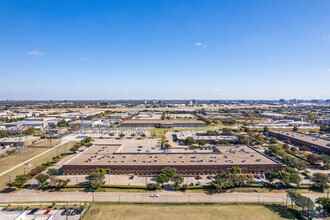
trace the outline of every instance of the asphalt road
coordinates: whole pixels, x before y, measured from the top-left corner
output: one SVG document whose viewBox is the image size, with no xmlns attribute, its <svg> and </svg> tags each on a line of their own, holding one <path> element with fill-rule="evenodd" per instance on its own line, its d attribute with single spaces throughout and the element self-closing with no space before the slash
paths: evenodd
<svg viewBox="0 0 330 220">
<path fill-rule="evenodd" d="M 1 202 L 18 202 L 47 201 L 101 201 L 124 202 L 181 202 L 224 203 L 247 202 L 286 202 L 286 193 L 222 193 L 216 194 L 194 193 L 172 192 L 165 191 L 159 193 L 160 197 L 150 197 L 151 193 L 132 193 L 98 192 L 93 193 L 77 192 L 40 192 L 33 190 L 25 190 L 17 193 L 1 194 L 0 199 Z M 315 193 L 304 194 L 314 200 L 319 197 L 326 197 L 327 194 Z"/>
</svg>

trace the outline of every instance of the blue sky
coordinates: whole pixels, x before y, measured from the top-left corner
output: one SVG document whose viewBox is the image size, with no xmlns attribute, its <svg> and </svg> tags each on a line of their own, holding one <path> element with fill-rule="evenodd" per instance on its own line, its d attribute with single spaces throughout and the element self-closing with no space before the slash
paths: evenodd
<svg viewBox="0 0 330 220">
<path fill-rule="evenodd" d="M 200 1 L 160 0 L 129 1 L 101 0 L 82 1 L 58 0 L 0 0 L 0 99 L 192 99 L 268 99 L 291 98 L 307 99 L 316 98 L 330 99 L 330 0 L 227 0 Z"/>
</svg>

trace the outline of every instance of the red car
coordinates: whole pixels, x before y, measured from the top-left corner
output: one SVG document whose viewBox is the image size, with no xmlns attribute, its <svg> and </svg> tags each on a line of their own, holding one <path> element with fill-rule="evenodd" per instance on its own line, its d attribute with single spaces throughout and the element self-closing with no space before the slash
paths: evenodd
<svg viewBox="0 0 330 220">
<path fill-rule="evenodd" d="M 200 176 L 197 176 L 197 180 L 200 180 L 201 179 Z"/>
<path fill-rule="evenodd" d="M 44 215 L 48 215 L 49 214 L 51 210 L 47 210 L 44 214 Z"/>
</svg>

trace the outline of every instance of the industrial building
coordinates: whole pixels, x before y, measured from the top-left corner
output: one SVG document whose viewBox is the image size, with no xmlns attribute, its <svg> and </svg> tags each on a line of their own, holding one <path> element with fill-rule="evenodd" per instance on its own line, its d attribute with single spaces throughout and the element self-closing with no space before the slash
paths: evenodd
<svg viewBox="0 0 330 220">
<path fill-rule="evenodd" d="M 238 138 L 235 136 L 227 136 L 221 135 L 213 136 L 207 135 L 207 132 L 205 131 L 183 131 L 175 133 L 176 139 L 179 142 L 184 143 L 186 139 L 186 138 L 191 137 L 198 143 L 202 141 L 203 141 L 207 144 L 218 144 L 223 142 L 234 143 L 238 142 Z"/>
<path fill-rule="evenodd" d="M 198 120 L 128 120 L 121 123 L 121 127 L 142 127 L 161 128 L 176 128 L 183 127 L 181 128 L 188 127 L 202 127 L 206 126 L 206 123 L 202 121 Z"/>
<path fill-rule="evenodd" d="M 129 174 L 153 176 L 159 174 L 164 167 L 173 167 L 181 174 L 185 176 L 190 176 L 202 174 L 215 174 L 222 170 L 227 170 L 235 166 L 241 167 L 243 173 L 262 173 L 268 170 L 281 170 L 283 165 L 278 162 L 250 147 L 237 145 L 238 146 L 219 146 L 200 149 L 179 148 L 161 149 L 161 141 L 157 139 L 124 139 L 120 140 L 114 139 L 98 139 L 93 141 L 94 145 L 74 157 L 63 165 L 63 175 L 82 175 L 87 174 L 97 168 L 102 168 L 111 174 Z"/>
<path fill-rule="evenodd" d="M 10 137 L 0 138 L 0 146 L 3 147 L 23 147 L 32 145 L 32 144 L 37 142 L 40 141 L 40 137 L 28 136 L 26 137 Z"/>
<path fill-rule="evenodd" d="M 268 131 L 268 135 L 281 139 L 285 140 L 289 140 L 293 143 L 299 144 L 299 145 L 308 147 L 313 151 L 319 152 L 322 153 L 330 154 L 330 141 L 329 141 L 325 139 L 308 135 L 296 132 L 290 131 Z"/>
</svg>

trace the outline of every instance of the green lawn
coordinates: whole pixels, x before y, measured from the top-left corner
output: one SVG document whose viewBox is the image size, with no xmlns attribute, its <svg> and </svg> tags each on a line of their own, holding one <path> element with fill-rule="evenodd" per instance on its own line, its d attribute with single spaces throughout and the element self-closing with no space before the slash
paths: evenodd
<svg viewBox="0 0 330 220">
<path fill-rule="evenodd" d="M 174 205 L 130 204 L 105 204 L 103 205 L 93 205 L 86 214 L 83 219 L 87 220 L 91 219 L 106 220 L 108 219 L 135 220 L 155 219 L 160 220 L 180 220 L 182 219 L 197 220 L 201 219 L 206 220 L 222 219 L 220 220 L 234 220 L 238 219 L 247 220 L 267 220 L 294 219 L 290 212 L 286 208 L 279 205 L 201 205 Z"/>
</svg>

